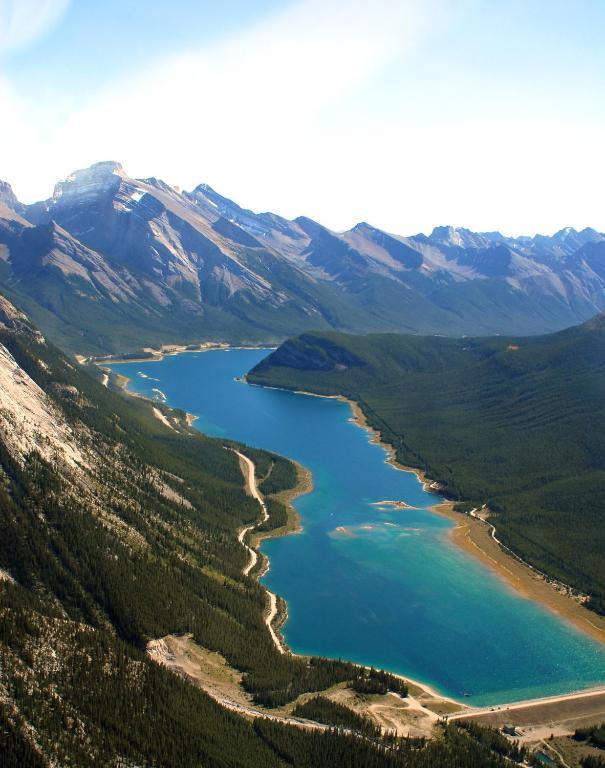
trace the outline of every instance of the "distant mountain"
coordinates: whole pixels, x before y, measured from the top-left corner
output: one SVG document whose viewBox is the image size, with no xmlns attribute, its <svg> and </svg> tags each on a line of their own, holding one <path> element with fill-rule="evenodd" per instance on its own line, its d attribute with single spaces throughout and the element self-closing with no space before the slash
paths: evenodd
<svg viewBox="0 0 605 768">
<path fill-rule="evenodd" d="M 286 341 L 247 376 L 252 383 L 331 395 L 342 394 L 358 402 L 370 423 L 392 444 L 401 463 L 421 469 L 466 511 L 488 505 L 500 539 L 531 564 L 590 595 L 590 606 L 605 615 L 605 312 L 582 324 L 553 334 L 530 337 L 452 338 L 385 334 L 358 336 L 333 333 L 308 333 Z"/>
<path fill-rule="evenodd" d="M 552 237 L 508 238 L 498 233 L 478 233 L 451 227 L 436 227 L 429 236 L 400 237 L 361 222 L 348 232 L 337 233 L 304 216 L 291 221 L 272 213 L 256 213 L 242 208 L 203 183 L 187 194 L 156 179 L 131 179 L 117 162 L 102 162 L 74 173 L 56 185 L 52 198 L 26 207 L 18 201 L 9 185 L 0 181 L 0 288 L 33 318 L 51 338 L 72 351 L 93 352 L 129 351 L 150 343 L 212 339 L 236 341 L 275 341 L 308 329 L 334 329 L 352 332 L 389 331 L 444 334 L 535 333 L 559 329 L 586 319 L 605 307 L 604 236 L 594 230 L 563 229 Z"/>
</svg>

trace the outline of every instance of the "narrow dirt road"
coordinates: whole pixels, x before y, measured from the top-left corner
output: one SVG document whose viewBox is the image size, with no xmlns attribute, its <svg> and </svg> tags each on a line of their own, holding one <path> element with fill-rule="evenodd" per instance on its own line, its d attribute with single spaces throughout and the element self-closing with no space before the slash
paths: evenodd
<svg viewBox="0 0 605 768">
<path fill-rule="evenodd" d="M 241 452 L 234 450 L 240 461 L 240 465 L 243 473 L 248 494 L 257 500 L 261 506 L 262 514 L 262 520 L 239 530 L 238 537 L 238 541 L 245 547 L 249 554 L 249 561 L 242 571 L 243 576 L 248 575 L 258 562 L 258 553 L 245 542 L 245 538 L 248 533 L 256 528 L 263 522 L 267 521 L 269 517 L 265 502 L 260 493 L 257 486 L 254 463 L 246 456 Z"/>
<path fill-rule="evenodd" d="M 243 576 L 247 576 L 258 563 L 258 553 L 244 541 L 247 534 L 269 519 L 266 503 L 258 489 L 254 464 L 249 457 L 238 451 L 234 450 L 239 459 L 249 495 L 256 499 L 261 507 L 262 513 L 262 519 L 258 522 L 241 529 L 238 534 L 238 541 L 245 547 L 249 554 L 249 561 L 242 571 Z M 283 654 L 287 652 L 284 645 L 272 625 L 277 613 L 277 600 L 276 595 L 267 589 L 268 601 L 268 611 L 265 617 L 265 622 L 278 651 Z"/>
</svg>

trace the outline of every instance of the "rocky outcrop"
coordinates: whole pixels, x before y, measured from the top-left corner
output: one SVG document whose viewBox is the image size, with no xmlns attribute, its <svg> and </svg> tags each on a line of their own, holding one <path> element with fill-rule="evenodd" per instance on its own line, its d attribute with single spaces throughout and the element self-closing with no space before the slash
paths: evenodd
<svg viewBox="0 0 605 768">
<path fill-rule="evenodd" d="M 0 180 L 0 204 L 13 211 L 21 215 L 25 213 L 26 207 L 24 204 L 20 203 L 12 189 L 11 185 L 4 181 Z"/>
<path fill-rule="evenodd" d="M 50 462 L 65 464 L 73 469 L 87 466 L 88 461 L 79 445 L 74 429 L 69 425 L 61 412 L 47 395 L 19 365 L 4 345 L 0 344 L 0 439 L 16 459 L 23 461 L 26 456 L 34 451 Z"/>
<path fill-rule="evenodd" d="M 27 323 L 27 319 L 26 315 L 15 308 L 5 297 L 0 294 L 0 328 L 4 328 L 10 330 L 21 330 Z"/>
</svg>

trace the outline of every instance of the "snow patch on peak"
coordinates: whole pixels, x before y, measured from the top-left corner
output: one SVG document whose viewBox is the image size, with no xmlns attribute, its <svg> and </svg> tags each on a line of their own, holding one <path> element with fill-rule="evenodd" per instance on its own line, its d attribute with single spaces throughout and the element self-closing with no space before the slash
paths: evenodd
<svg viewBox="0 0 605 768">
<path fill-rule="evenodd" d="M 123 180 L 128 178 L 120 164 L 113 161 L 105 161 L 94 164 L 88 168 L 75 171 L 55 186 L 53 197 L 53 204 L 89 202 L 98 196 L 115 192 Z"/>
<path fill-rule="evenodd" d="M 576 235 L 579 233 L 572 227 L 568 226 L 563 228 L 555 233 L 552 237 L 553 240 L 561 240 L 566 238 L 572 235 Z"/>
</svg>

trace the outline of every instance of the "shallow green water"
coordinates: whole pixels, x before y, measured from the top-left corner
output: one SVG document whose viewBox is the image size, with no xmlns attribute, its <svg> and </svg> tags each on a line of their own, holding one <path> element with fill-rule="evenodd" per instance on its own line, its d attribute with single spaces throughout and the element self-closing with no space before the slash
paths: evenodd
<svg viewBox="0 0 605 768">
<path fill-rule="evenodd" d="M 268 353 L 262 350 L 229 350 L 171 356 L 160 362 L 117 364 L 111 368 L 131 378 L 130 389 L 151 396 L 165 395 L 169 404 L 200 416 L 195 426 L 207 434 L 226 436 L 294 458 L 312 470 L 316 490 L 296 502 L 305 529 L 299 534 L 266 542 L 262 545 L 272 564 L 263 582 L 288 601 L 289 615 L 283 634 L 293 651 L 342 658 L 381 667 L 436 685 L 443 693 L 477 704 L 491 704 L 576 690 L 605 682 L 605 648 L 536 604 L 519 597 L 488 570 L 450 543 L 448 533 L 453 523 L 422 509 L 439 501 L 439 497 L 425 492 L 415 476 L 387 465 L 384 448 L 369 442 L 368 434 L 350 421 L 350 407 L 342 402 L 252 386 L 236 381 Z M 395 509 L 373 504 L 382 500 L 403 500 L 419 509 Z"/>
</svg>

